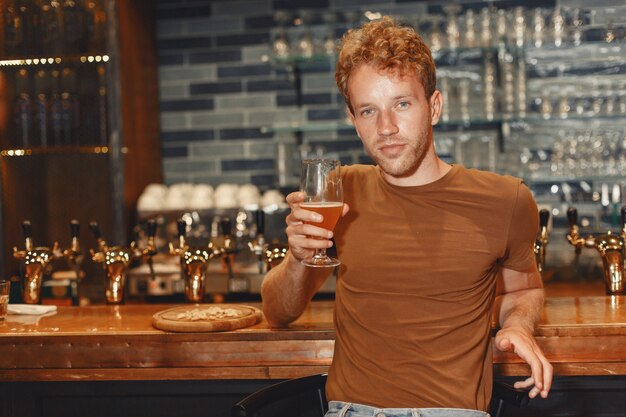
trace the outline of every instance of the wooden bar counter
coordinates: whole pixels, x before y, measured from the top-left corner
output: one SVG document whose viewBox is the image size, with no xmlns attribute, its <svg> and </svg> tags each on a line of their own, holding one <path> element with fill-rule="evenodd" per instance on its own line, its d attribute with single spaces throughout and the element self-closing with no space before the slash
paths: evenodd
<svg viewBox="0 0 626 417">
<path fill-rule="evenodd" d="M 145 305 L 60 307 L 56 313 L 44 317 L 10 315 L 0 326 L 0 381 L 70 381 L 201 380 L 242 379 L 253 380 L 290 378 L 325 371 L 332 360 L 334 340 L 333 301 L 315 301 L 300 319 L 286 329 L 272 329 L 263 321 L 251 327 L 229 332 L 195 333 L 175 333 L 158 330 L 151 326 L 152 315 L 173 305 Z M 626 375 L 626 296 L 551 296 L 560 293 L 556 287 L 549 287 L 541 322 L 536 331 L 538 342 L 554 366 L 556 375 Z M 529 371 L 524 363 L 514 355 L 495 352 L 494 361 L 497 374 L 505 376 L 527 375 Z"/>
</svg>

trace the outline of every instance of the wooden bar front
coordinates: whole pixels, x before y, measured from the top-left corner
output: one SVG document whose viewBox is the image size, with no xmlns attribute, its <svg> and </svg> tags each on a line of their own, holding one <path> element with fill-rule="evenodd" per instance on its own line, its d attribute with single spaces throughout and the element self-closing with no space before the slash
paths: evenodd
<svg viewBox="0 0 626 417">
<path fill-rule="evenodd" d="M 286 329 L 271 329 L 265 321 L 251 327 L 229 332 L 199 333 L 173 333 L 157 330 L 151 326 L 151 315 L 172 305 L 148 305 L 60 307 L 55 314 L 42 317 L 10 315 L 4 323 L 0 323 L 0 381 L 86 381 L 159 380 L 284 379 L 325 371 L 331 363 L 335 336 L 332 321 L 333 301 L 315 301 L 300 319 Z M 566 376 L 585 375 L 626 375 L 626 296 L 590 296 L 550 297 L 546 299 L 541 322 L 536 331 L 537 340 L 554 366 L 556 375 Z M 494 362 L 497 375 L 517 376 L 530 374 L 527 366 L 513 354 L 497 352 L 494 348 Z"/>
</svg>

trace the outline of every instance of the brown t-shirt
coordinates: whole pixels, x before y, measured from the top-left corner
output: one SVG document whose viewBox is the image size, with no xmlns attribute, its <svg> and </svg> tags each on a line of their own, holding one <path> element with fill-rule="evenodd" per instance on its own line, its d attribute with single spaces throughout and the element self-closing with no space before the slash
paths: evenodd
<svg viewBox="0 0 626 417">
<path fill-rule="evenodd" d="M 336 288 L 335 324 L 337 333 L 334 356 L 327 383 L 327 399 L 365 404 L 378 407 L 448 407 L 487 410 L 491 395 L 492 375 L 492 355 L 490 339 L 491 311 L 494 299 L 497 271 L 501 267 L 522 271 L 535 264 L 532 246 L 538 227 L 537 207 L 529 190 L 516 178 L 454 166 L 445 176 L 430 184 L 412 187 L 396 187 L 383 180 L 379 167 L 356 165 L 342 168 L 345 198 L 351 209 L 347 216 L 340 220 L 335 230 L 337 252 L 342 262 Z"/>
</svg>

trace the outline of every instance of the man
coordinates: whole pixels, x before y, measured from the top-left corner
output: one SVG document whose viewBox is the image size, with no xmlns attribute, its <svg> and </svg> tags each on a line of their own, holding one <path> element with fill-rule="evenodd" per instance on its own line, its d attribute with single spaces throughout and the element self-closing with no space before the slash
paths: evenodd
<svg viewBox="0 0 626 417">
<path fill-rule="evenodd" d="M 298 318 L 329 274 L 329 268 L 307 268 L 300 261 L 311 257 L 315 248 L 331 248 L 334 236 L 341 265 L 337 279 L 335 311 L 336 345 L 326 389 L 330 405 L 329 415 L 364 416 L 381 412 L 386 415 L 481 416 L 488 409 L 492 387 L 491 313 L 495 303 L 498 280 L 500 329 L 495 340 L 498 350 L 513 351 L 530 365 L 531 377 L 515 384 L 519 388 L 530 388 L 529 397 L 547 397 L 551 385 L 552 369 L 532 335 L 543 303 L 543 291 L 532 248 L 538 226 L 537 207 L 528 189 L 517 179 L 447 164 L 438 158 L 434 150 L 432 126 L 439 121 L 443 98 L 436 88 L 435 67 L 430 51 L 413 29 L 399 25 L 393 19 L 384 18 L 348 32 L 343 39 L 335 77 L 359 137 L 377 166 L 356 165 L 342 168 L 345 201 L 343 214 L 334 233 L 303 221 L 320 222 L 320 215 L 299 207 L 304 195 L 296 191 L 286 198 L 292 210 L 286 219 L 290 250 L 284 261 L 266 275 L 262 289 L 264 315 L 272 326 L 283 326 Z"/>
</svg>

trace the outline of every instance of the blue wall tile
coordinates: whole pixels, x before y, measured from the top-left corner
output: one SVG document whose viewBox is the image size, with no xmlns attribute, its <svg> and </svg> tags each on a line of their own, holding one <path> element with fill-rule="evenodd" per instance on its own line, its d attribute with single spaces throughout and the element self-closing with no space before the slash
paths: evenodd
<svg viewBox="0 0 626 417">
<path fill-rule="evenodd" d="M 274 186 L 275 185 L 276 177 L 275 175 L 252 175 L 251 178 L 251 183 L 259 187 L 264 188 L 270 188 Z"/>
<path fill-rule="evenodd" d="M 240 82 L 230 82 L 203 83 L 190 84 L 189 88 L 190 94 L 194 95 L 201 94 L 230 93 L 242 92 L 242 87 Z"/>
<path fill-rule="evenodd" d="M 218 68 L 218 77 L 221 78 L 234 77 L 257 76 L 263 76 L 270 75 L 271 69 L 269 65 L 265 64 L 260 64 L 258 65 L 228 66 L 222 66 Z"/>
<path fill-rule="evenodd" d="M 256 160 L 223 160 L 221 164 L 222 171 L 247 171 L 254 170 L 273 169 L 275 166 L 275 161 L 272 159 L 260 159 Z"/>
<path fill-rule="evenodd" d="M 225 62 L 236 62 L 241 61 L 241 50 L 220 50 L 222 51 L 201 52 L 188 54 L 190 64 L 210 63 Z"/>
<path fill-rule="evenodd" d="M 272 16 L 262 16 L 258 17 L 253 17 L 244 19 L 244 27 L 247 29 L 268 29 L 273 27 L 277 24 Z"/>
<path fill-rule="evenodd" d="M 273 137 L 273 133 L 262 133 L 259 128 L 234 128 L 232 129 L 219 129 L 219 135 L 220 139 L 232 140 L 233 139 L 245 139 L 264 138 L 268 138 Z"/>
<path fill-rule="evenodd" d="M 162 150 L 162 156 L 165 158 L 184 157 L 188 156 L 188 151 L 187 147 L 163 147 Z"/>
<path fill-rule="evenodd" d="M 182 65 L 184 62 L 184 55 L 182 54 L 158 54 L 157 59 L 159 66 L 178 65 Z"/>
<path fill-rule="evenodd" d="M 323 109 L 319 110 L 314 109 L 307 111 L 308 119 L 311 120 L 335 120 L 340 119 L 343 115 L 343 111 L 339 109 Z"/>
<path fill-rule="evenodd" d="M 302 9 L 319 9 L 326 8 L 330 5 L 328 0 L 275 0 L 273 3 L 274 9 L 278 10 L 283 9 L 293 10 Z"/>
<path fill-rule="evenodd" d="M 200 110 L 210 110 L 214 108 L 214 99 L 182 99 L 180 100 L 168 100 L 160 102 L 160 111 L 177 111 Z"/>
<path fill-rule="evenodd" d="M 177 50 L 187 50 L 197 48 L 209 48 L 214 46 L 213 38 L 209 37 L 195 37 L 193 38 L 186 38 L 164 39 L 157 40 L 157 47 L 160 51 Z"/>
<path fill-rule="evenodd" d="M 204 6 L 196 5 L 184 6 L 179 3 L 176 7 L 172 7 L 164 8 L 160 7 L 157 11 L 157 19 L 170 19 L 191 18 L 203 16 L 204 17 L 211 16 L 211 6 Z M 176 6 L 175 2 L 172 6 Z"/>
<path fill-rule="evenodd" d="M 261 80 L 249 81 L 247 84 L 247 91 L 252 92 L 268 91 L 291 90 L 295 88 L 293 81 L 289 80 L 278 80 L 269 79 L 265 80 Z"/>
<path fill-rule="evenodd" d="M 260 33 L 241 34 L 233 35 L 227 35 L 217 36 L 216 42 L 216 46 L 220 47 L 225 46 L 234 46 L 236 45 L 241 46 L 246 45 L 265 44 L 269 42 L 270 37 L 268 32 L 262 32 Z"/>
<path fill-rule="evenodd" d="M 164 143 L 180 142 L 203 141 L 213 140 L 215 136 L 214 130 L 186 130 L 184 131 L 170 131 L 161 133 L 161 138 Z"/>
</svg>

